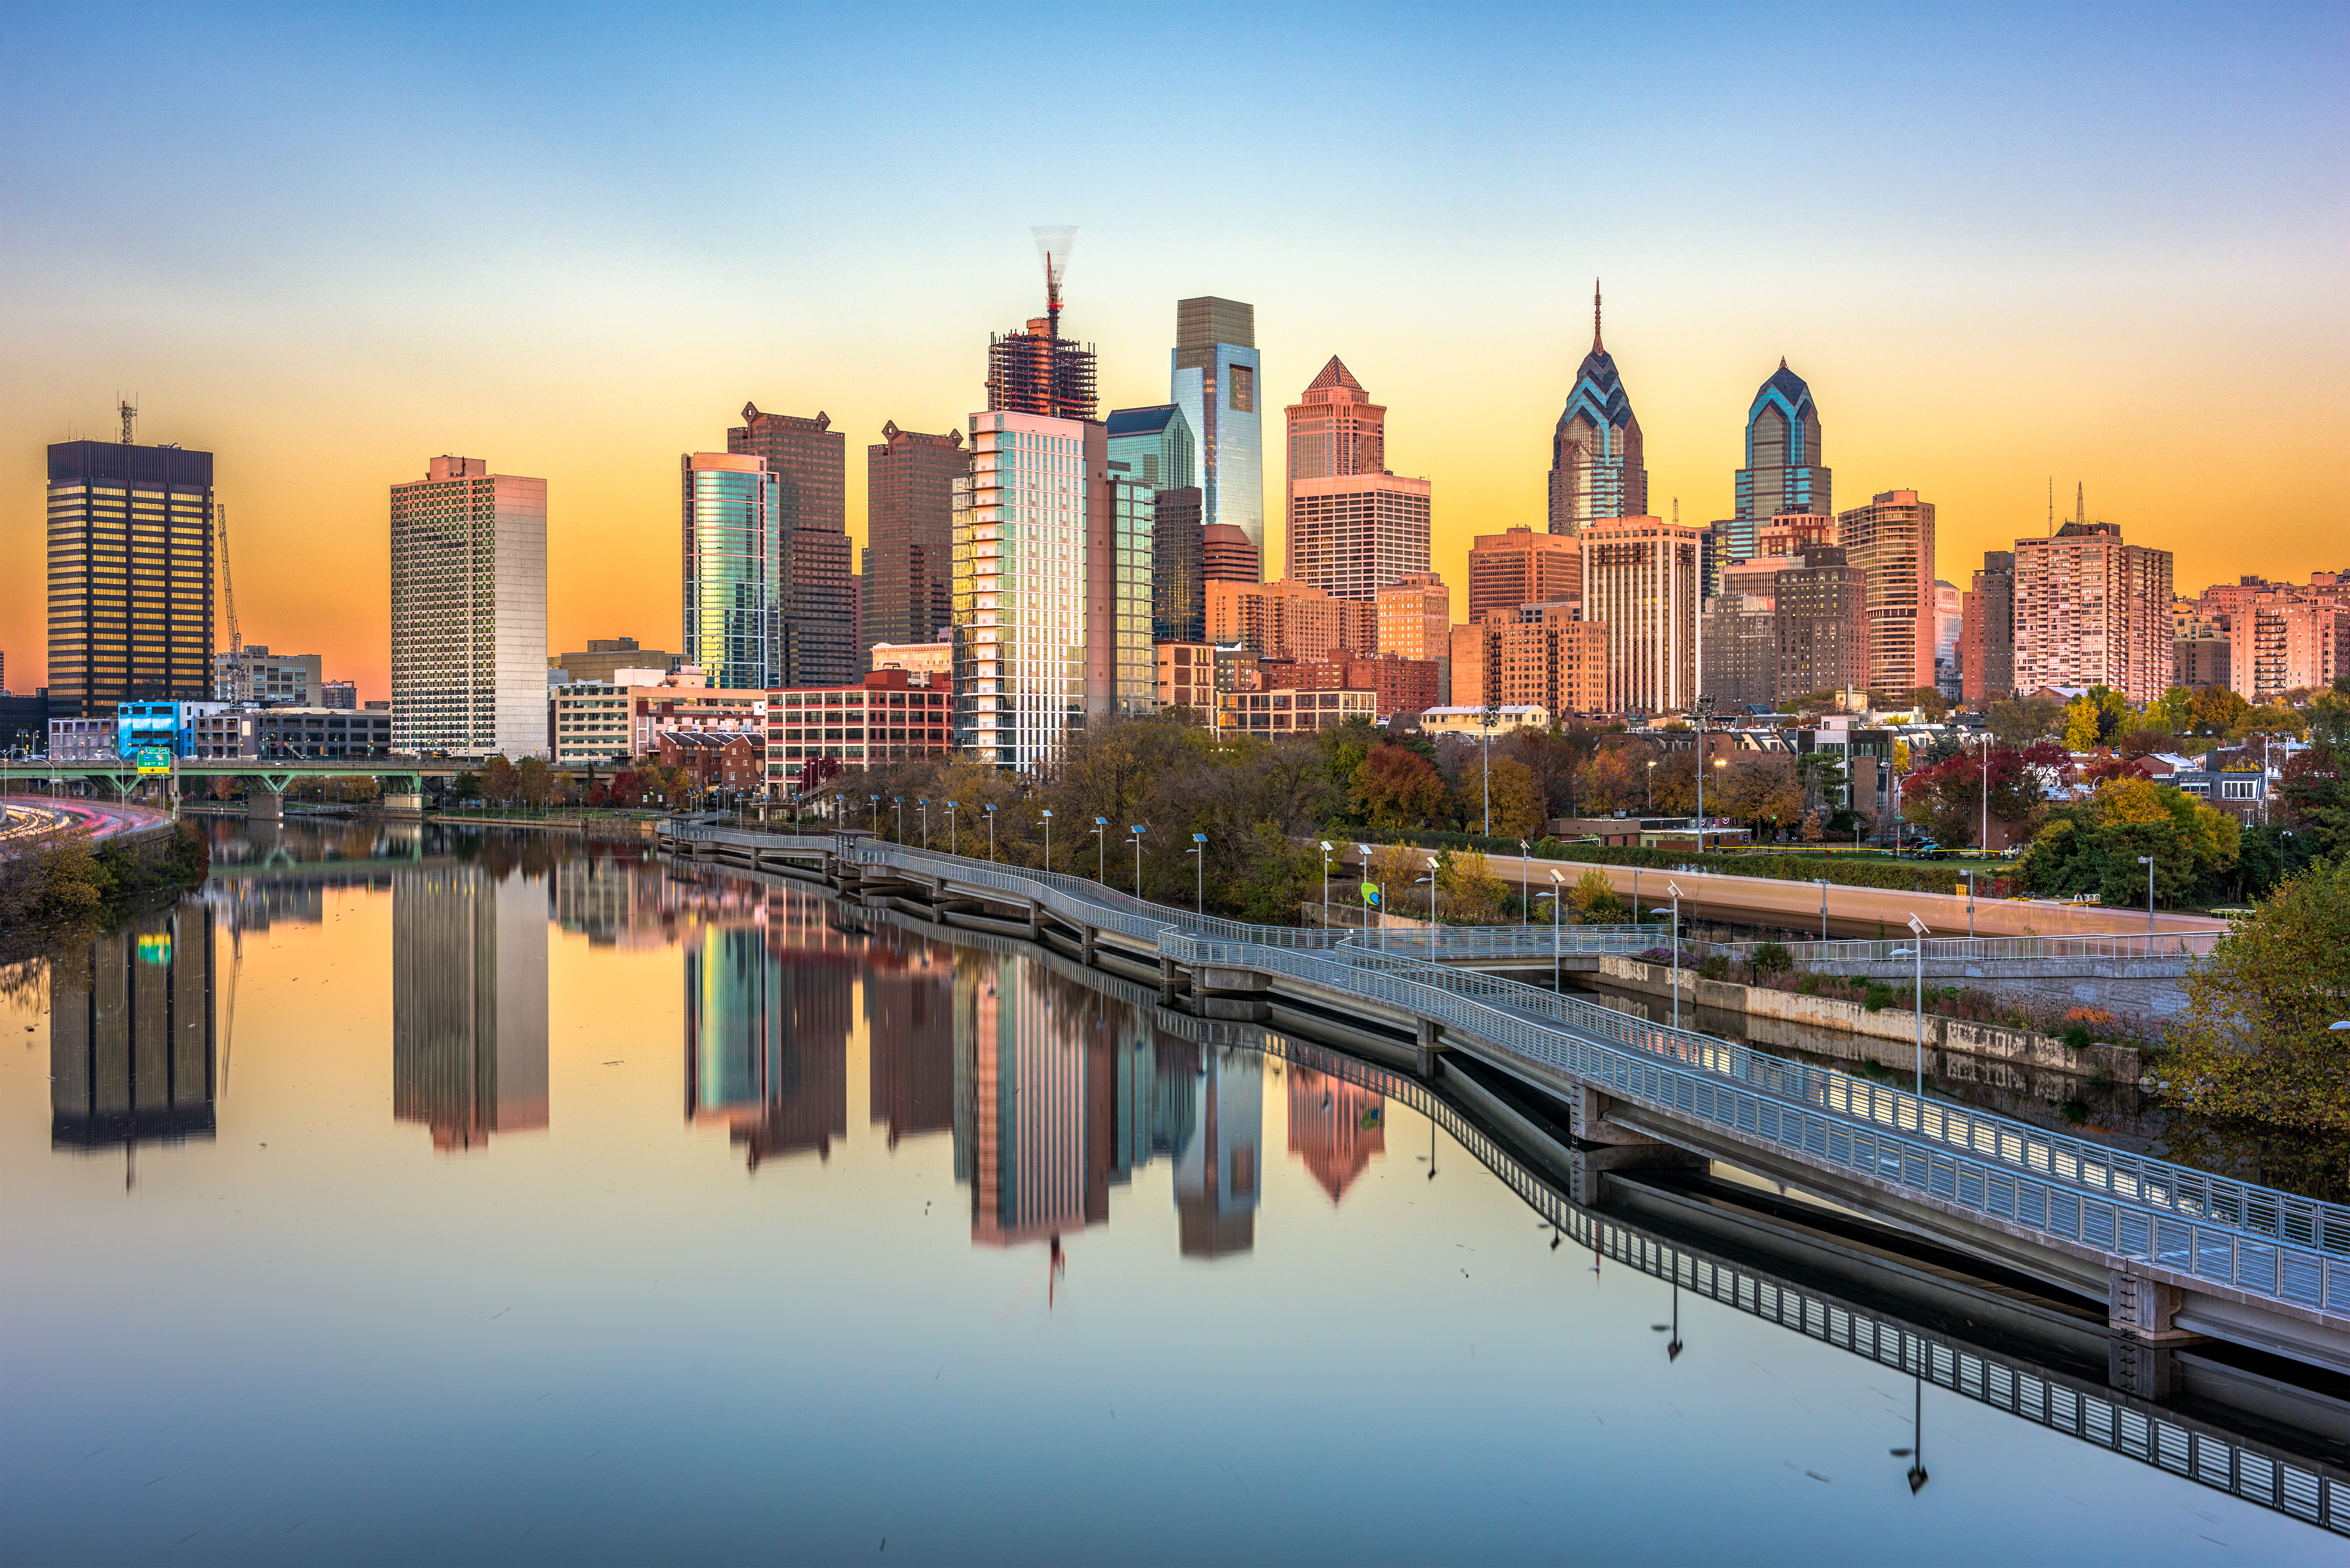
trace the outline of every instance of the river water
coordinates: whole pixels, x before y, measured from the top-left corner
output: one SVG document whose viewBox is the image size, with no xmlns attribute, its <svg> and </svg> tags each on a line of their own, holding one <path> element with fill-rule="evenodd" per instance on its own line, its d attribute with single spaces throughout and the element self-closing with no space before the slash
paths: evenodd
<svg viewBox="0 0 2350 1568">
<path fill-rule="evenodd" d="M 855 930 L 820 897 L 542 836 L 360 828 L 219 839 L 223 871 L 198 898 L 19 974 L 1 1007 L 0 1173 L 6 1195 L 0 1554 L 9 1562 L 2341 1562 L 2340 1537 L 1874 1361 L 1556 1236 L 1510 1185 L 1374 1072 L 1317 1071 L 1276 1037 L 1240 1044 L 1004 946 L 956 945 L 896 924 Z M 1922 1404 L 1925 1484 L 1908 1475 Z"/>
</svg>

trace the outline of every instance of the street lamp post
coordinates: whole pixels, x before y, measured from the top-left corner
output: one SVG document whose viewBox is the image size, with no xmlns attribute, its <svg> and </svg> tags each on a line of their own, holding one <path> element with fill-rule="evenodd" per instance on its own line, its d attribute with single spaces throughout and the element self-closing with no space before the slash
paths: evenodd
<svg viewBox="0 0 2350 1568">
<path fill-rule="evenodd" d="M 1986 855 L 1990 853 L 1988 840 L 1988 763 L 1991 737 L 1987 732 L 1982 738 L 1981 751 L 1982 784 L 1981 809 L 1982 813 L 1982 823 L 1980 850 Z"/>
<path fill-rule="evenodd" d="M 1323 918 L 1326 929 L 1330 927 L 1330 880 L 1332 845 L 1327 841 L 1318 841 L 1323 861 Z"/>
<path fill-rule="evenodd" d="M 869 795 L 870 831 L 878 837 L 878 810 L 880 800 L 879 794 L 876 794 Z"/>
<path fill-rule="evenodd" d="M 1560 907 L 1565 901 L 1563 874 L 1552 867 L 1548 873 L 1553 884 L 1552 889 L 1541 896 L 1553 901 L 1554 950 L 1554 991 L 1563 995 L 1563 970 L 1560 932 Z"/>
<path fill-rule="evenodd" d="M 902 796 L 894 796 L 893 803 L 895 816 L 895 839 L 902 845 L 903 837 L 902 808 L 904 804 Z"/>
<path fill-rule="evenodd" d="M 1672 1026 L 1677 1032 L 1679 1028 L 1679 903 L 1682 894 L 1676 882 L 1669 880 L 1668 887 L 1672 902 L 1671 956 Z"/>
<path fill-rule="evenodd" d="M 1968 898 L 1969 932 L 1970 941 L 1976 935 L 1975 897 L 1977 871 L 1969 867 L 1963 873 L 1967 879 Z"/>
<path fill-rule="evenodd" d="M 1136 847 L 1136 869 L 1135 896 L 1139 901 L 1142 897 L 1142 846 L 1145 829 L 1142 825 L 1130 825 L 1130 831 L 1134 836 L 1128 841 Z"/>
<path fill-rule="evenodd" d="M 927 823 L 928 797 L 918 797 L 918 812 L 922 848 L 926 851 L 928 847 Z"/>
<path fill-rule="evenodd" d="M 1438 891 L 1437 878 L 1439 863 L 1434 857 L 1427 860 L 1430 874 L 1424 877 L 1415 878 L 1416 884 L 1425 882 L 1430 888 L 1430 904 L 1429 926 L 1430 935 L 1430 957 L 1431 964 L 1437 962 Z"/>
<path fill-rule="evenodd" d="M 1049 877 L 1051 871 L 1051 829 L 1054 814 L 1048 807 L 1041 810 L 1041 823 L 1044 833 L 1045 853 L 1045 870 Z"/>
<path fill-rule="evenodd" d="M 1106 886 L 1106 839 L 1107 819 L 1097 815 L 1094 820 L 1095 826 L 1092 832 L 1097 840 L 1097 882 Z"/>
<path fill-rule="evenodd" d="M 1891 957 L 1912 956 L 1916 963 L 1915 997 L 1915 1070 L 1914 1093 L 1922 1101 L 1923 1022 L 1922 984 L 1923 940 L 1930 933 L 1929 928 L 1912 912 L 1908 923 L 1913 933 L 1913 946 L 1907 950 L 1895 950 Z"/>
<path fill-rule="evenodd" d="M 1381 950 L 1385 950 L 1385 892 L 1383 885 L 1375 884 L 1372 880 L 1374 866 L 1374 852 L 1369 845 L 1358 843 L 1357 847 L 1362 857 L 1362 866 L 1365 889 L 1372 889 L 1378 915 Z"/>
<path fill-rule="evenodd" d="M 2147 867 L 2147 933 L 2151 939 L 2155 933 L 2155 857 L 2148 856 L 2137 857 L 2138 863 Z"/>
<path fill-rule="evenodd" d="M 1829 940 L 1828 919 L 1828 891 L 1831 885 L 1826 878 L 1818 879 L 1817 884 L 1821 890 L 1821 940 L 1824 944 Z"/>
<path fill-rule="evenodd" d="M 1195 832 L 1191 836 L 1193 843 L 1190 854 L 1196 857 L 1195 902 L 1195 917 L 1204 917 L 1204 847 L 1207 842 L 1207 835 Z"/>
<path fill-rule="evenodd" d="M 995 860 L 995 835 L 994 825 L 997 807 L 993 803 L 985 803 L 983 808 L 988 830 L 989 843 L 989 860 L 992 865 Z"/>
<path fill-rule="evenodd" d="M 950 856 L 957 854 L 958 838 L 956 832 L 955 814 L 960 803 L 951 800 L 946 803 L 946 810 L 950 833 Z"/>
<path fill-rule="evenodd" d="M 1653 784 L 1654 771 L 1657 764 L 1655 761 L 1651 760 L 1646 763 L 1646 784 L 1644 801 L 1644 815 L 1652 815 L 1654 812 L 1653 798 Z"/>
<path fill-rule="evenodd" d="M 1530 867 L 1530 843 L 1522 837 L 1519 841 L 1521 852 L 1521 881 L 1522 921 L 1531 921 Z"/>
</svg>

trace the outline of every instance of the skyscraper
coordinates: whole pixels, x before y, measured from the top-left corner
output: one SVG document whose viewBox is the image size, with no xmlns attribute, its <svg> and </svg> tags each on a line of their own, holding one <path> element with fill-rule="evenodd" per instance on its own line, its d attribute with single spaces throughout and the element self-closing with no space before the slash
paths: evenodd
<svg viewBox="0 0 2350 1568">
<path fill-rule="evenodd" d="M 1170 399 L 1183 409 L 1198 447 L 1204 526 L 1236 526 L 1244 533 L 1263 559 L 1263 471 L 1259 388 L 1262 363 L 1253 338 L 1253 306 L 1209 296 L 1178 301 L 1177 342 L 1171 353 Z"/>
<path fill-rule="evenodd" d="M 492 1134 L 544 1128 L 548 1126 L 547 895 L 546 881 L 512 873 L 502 880 L 479 862 L 396 873 L 393 882 L 393 1117 L 426 1126 L 436 1150 L 463 1151 L 486 1143 Z"/>
<path fill-rule="evenodd" d="M 1196 486 L 1197 444 L 1189 419 L 1179 406 L 1172 403 L 1113 410 L 1106 421 L 1110 472 L 1155 490 Z"/>
<path fill-rule="evenodd" d="M 1201 493 L 1196 483 L 1196 446 L 1188 419 L 1176 404 L 1114 410 L 1106 422 L 1109 476 L 1143 486 L 1153 498 L 1152 633 L 1154 640 L 1188 641 L 1199 639 L 1202 554 Z"/>
<path fill-rule="evenodd" d="M 1207 566 L 1204 530 L 1201 524 L 1202 493 L 1196 484 L 1180 488 L 1158 490 L 1154 499 L 1152 591 L 1152 634 L 1154 642 L 1196 642 L 1203 640 Z M 1251 568 L 1245 579 L 1254 582 L 1258 575 Z"/>
<path fill-rule="evenodd" d="M 1781 513 L 1832 514 L 1832 472 L 1822 465 L 1821 427 L 1815 404 L 1806 382 L 1790 370 L 1783 357 L 1776 372 L 1762 384 L 1750 408 L 1745 429 L 1745 464 L 1735 475 L 1735 522 L 1744 525 L 1743 534 L 1733 534 L 1734 559 L 1744 559 L 1757 552 L 1756 532 Z"/>
<path fill-rule="evenodd" d="M 1977 709 L 2012 695 L 2014 689 L 2015 556 L 2012 552 L 1987 551 L 1962 600 L 1961 663 L 1961 697 L 1967 706 Z"/>
<path fill-rule="evenodd" d="M 1783 707 L 1814 692 L 1845 690 L 1863 684 L 1867 667 L 1868 584 L 1866 571 L 1850 564 L 1846 550 L 1833 545 L 1813 545 L 1803 552 L 1799 561 L 1779 568 L 1773 576 L 1774 649 L 1777 663 L 1774 701 Z"/>
<path fill-rule="evenodd" d="M 1230 524 L 1215 524 L 1202 528 L 1202 579 L 1208 583 L 1259 584 L 1263 579 L 1259 550 L 1243 530 Z"/>
<path fill-rule="evenodd" d="M 685 662 L 702 667 L 711 686 L 728 690 L 764 690 L 783 684 L 778 563 L 782 549 L 777 477 L 768 470 L 765 459 L 750 454 L 690 453 L 681 457 L 682 647 Z"/>
<path fill-rule="evenodd" d="M 1548 484 L 1548 532 L 1575 535 L 1597 519 L 1643 515 L 1648 511 L 1648 481 L 1641 432 L 1612 357 L 1605 350 L 1601 337 L 1599 292 L 1595 285 L 1594 344 L 1581 364 L 1554 435 L 1553 458 Z"/>
<path fill-rule="evenodd" d="M 1096 409 L 1096 353 L 1093 347 L 1060 337 L 1061 293 L 1075 233 L 1074 226 L 1043 226 L 1032 230 L 1045 275 L 1047 312 L 1044 317 L 1028 319 L 1024 331 L 991 336 L 986 386 L 988 410 L 1092 421 Z"/>
<path fill-rule="evenodd" d="M 100 717 L 123 700 L 201 701 L 212 695 L 213 571 L 213 455 L 204 452 L 132 444 L 127 406 L 124 441 L 73 441 L 47 447 L 47 541 L 49 713 L 57 717 Z"/>
<path fill-rule="evenodd" d="M 801 909 L 769 910 L 787 917 L 766 925 L 711 919 L 684 946 L 685 1104 L 689 1121 L 723 1124 L 754 1171 L 769 1158 L 810 1151 L 823 1158 L 847 1130 L 847 1043 L 853 1023 L 857 959 L 819 924 L 795 931 L 791 917 Z"/>
<path fill-rule="evenodd" d="M 1697 697 L 1700 550 L 1703 529 L 1649 516 L 1596 518 L 1583 525 L 1583 618 L 1607 627 L 1608 711 L 1670 712 L 1684 709 Z"/>
<path fill-rule="evenodd" d="M 1145 714 L 1155 706 L 1155 665 L 1152 652 L 1155 490 L 1109 470 L 1103 426 L 1088 424 L 1086 573 L 1086 715 L 1095 725 L 1111 717 Z"/>
<path fill-rule="evenodd" d="M 2027 693 L 2046 686 L 2105 686 L 2140 704 L 2158 699 L 2169 683 L 2173 662 L 2171 552 L 2125 544 L 2118 524 L 2075 519 L 2049 537 L 2018 539 L 2015 544 L 2014 628 L 2014 685 Z M 2241 649 L 2233 664 L 2240 691 L 2249 672 Z"/>
<path fill-rule="evenodd" d="M 1387 409 L 1372 403 L 1359 383 L 1335 355 L 1306 389 L 1300 403 L 1287 407 L 1286 575 L 1341 598 L 1368 599 L 1404 576 L 1429 570 L 1430 483 L 1393 474 L 1385 466 L 1384 425 Z"/>
<path fill-rule="evenodd" d="M 1936 635 L 1935 645 L 1935 686 L 1946 699 L 1956 702 L 1961 696 L 1961 643 L 1963 625 L 1963 594 L 1952 584 L 1938 578 L 1933 587 Z"/>
<path fill-rule="evenodd" d="M 1935 604 L 1935 507 L 1920 501 L 1916 491 L 1878 492 L 1867 505 L 1837 514 L 1838 532 L 1850 564 L 1863 569 L 1867 583 L 1868 652 L 1866 684 L 1869 690 L 1898 694 L 1934 686 Z"/>
<path fill-rule="evenodd" d="M 544 479 L 488 474 L 484 460 L 445 455 L 431 460 L 426 479 L 390 486 L 390 582 L 392 743 L 395 750 L 481 757 L 498 753 L 513 760 L 546 753 L 546 483 Z"/>
<path fill-rule="evenodd" d="M 1383 432 L 1387 407 L 1371 403 L 1365 389 L 1338 358 L 1333 356 L 1305 390 L 1300 403 L 1287 407 L 1287 477 L 1293 486 L 1297 480 L 1386 472 Z"/>
<path fill-rule="evenodd" d="M 968 473 L 970 460 L 960 431 L 941 435 L 902 431 L 890 421 L 882 428 L 883 441 L 868 446 L 868 532 L 861 575 L 861 632 L 857 651 L 861 669 L 873 644 L 928 643 L 951 624 L 952 482 Z"/>
<path fill-rule="evenodd" d="M 845 435 L 831 431 L 827 412 L 809 418 L 765 413 L 746 401 L 743 425 L 728 430 L 728 452 L 762 457 L 776 481 L 777 590 L 783 685 L 827 685 L 852 682 L 860 670 L 855 624 L 857 603 L 849 539 L 845 531 Z"/>
<path fill-rule="evenodd" d="M 1536 533 L 1526 527 L 1513 527 L 1499 535 L 1474 535 L 1469 556 L 1468 620 L 1473 623 L 1493 614 L 1513 615 L 1520 606 L 1540 603 L 1580 603 L 1582 589 L 1581 545 L 1572 536 Z"/>
</svg>

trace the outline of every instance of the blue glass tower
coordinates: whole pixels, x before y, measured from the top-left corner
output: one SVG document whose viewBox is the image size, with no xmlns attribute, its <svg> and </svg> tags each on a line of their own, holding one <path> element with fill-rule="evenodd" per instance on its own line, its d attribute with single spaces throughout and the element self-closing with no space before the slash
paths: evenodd
<svg viewBox="0 0 2350 1568">
<path fill-rule="evenodd" d="M 1735 559 L 1751 558 L 1760 526 L 1780 513 L 1832 514 L 1831 471 L 1822 465 L 1821 422 L 1807 383 L 1790 370 L 1783 357 L 1777 370 L 1758 390 L 1746 420 L 1745 464 L 1736 474 L 1735 520 L 1745 526 L 1734 538 L 1742 539 L 1744 549 Z"/>
<path fill-rule="evenodd" d="M 1181 408 L 1197 445 L 1203 502 L 1202 527 L 1222 524 L 1241 528 L 1263 558 L 1263 474 L 1259 355 L 1253 342 L 1253 306 L 1209 296 L 1178 301 L 1178 339 L 1171 357 L 1171 401 Z"/>
<path fill-rule="evenodd" d="M 758 690 L 783 684 L 780 571 L 783 542 L 779 519 L 778 479 L 761 455 L 688 453 L 681 460 L 683 649 L 686 661 L 702 666 L 712 687 Z"/>
<path fill-rule="evenodd" d="M 1599 293 L 1595 285 L 1595 329 L 1592 348 L 1583 360 L 1554 434 L 1554 461 L 1548 476 L 1548 533 L 1578 535 L 1587 524 L 1601 518 L 1648 514 L 1648 483 L 1642 433 L 1616 366 L 1601 339 Z"/>
<path fill-rule="evenodd" d="M 1113 410 L 1107 418 L 1107 450 L 1114 475 L 1154 490 L 1186 488 L 1196 483 L 1196 445 L 1191 422 L 1180 406 L 1170 404 Z"/>
</svg>

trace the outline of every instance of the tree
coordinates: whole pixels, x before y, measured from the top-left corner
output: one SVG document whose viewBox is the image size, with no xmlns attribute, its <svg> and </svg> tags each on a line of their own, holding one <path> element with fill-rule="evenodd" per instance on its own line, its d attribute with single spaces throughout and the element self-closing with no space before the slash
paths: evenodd
<svg viewBox="0 0 2350 1568">
<path fill-rule="evenodd" d="M 2193 695 L 2191 704 L 2191 731 L 2198 734 L 2217 736 L 2227 734 L 2250 709 L 2250 703 L 2237 692 L 2222 686 L 2198 690 Z"/>
<path fill-rule="evenodd" d="M 1499 922 L 1508 890 L 1502 879 L 1492 872 L 1484 855 L 1473 850 L 1449 851 L 1442 856 L 1437 882 L 1442 898 L 1439 916 L 1455 924 L 1490 924 Z"/>
<path fill-rule="evenodd" d="M 1248 849 L 1232 901 L 1237 904 L 1244 919 L 1260 924 L 1291 924 L 1297 919 L 1300 904 L 1309 896 L 1318 896 L 1322 864 L 1319 852 L 1298 846 L 1275 823 L 1261 821 L 1248 837 Z"/>
<path fill-rule="evenodd" d="M 2147 868 L 2137 862 L 2141 855 L 2155 858 L 2157 903 L 2178 903 L 2198 891 L 2216 893 L 2230 885 L 2241 850 L 2241 828 L 2236 819 L 2175 788 L 2132 775 L 2105 781 L 2086 802 L 2053 812 L 2019 865 L 2018 879 L 2032 891 L 2060 896 L 2095 891 L 2106 902 L 2125 906 L 2143 900 Z"/>
<path fill-rule="evenodd" d="M 1474 763 L 1463 767 L 1454 795 L 1454 812 L 1468 833 L 1486 833 L 1487 790 L 1490 783 L 1491 836 L 1509 838 L 1528 837 L 1542 830 L 1544 823 L 1541 794 L 1532 772 L 1523 763 L 1504 755 L 1492 761 L 1490 774 Z"/>
<path fill-rule="evenodd" d="M 2188 733 L 2194 722 L 2195 692 L 2187 688 L 2173 686 L 2147 709 L 2147 718 L 2172 736 Z"/>
<path fill-rule="evenodd" d="M 1804 813 L 1803 789 L 1792 757 L 1783 753 L 1745 753 L 1732 758 L 1728 767 L 1717 770 L 1709 793 L 1709 811 L 1748 826 L 1756 835 L 1797 822 Z"/>
<path fill-rule="evenodd" d="M 1648 763 L 1658 758 L 1652 746 L 1626 742 L 1601 748 L 1582 771 L 1579 792 L 1584 811 L 1596 813 L 1644 809 L 1648 794 Z"/>
<path fill-rule="evenodd" d="M 519 772 L 509 760 L 501 753 L 491 756 L 484 764 L 482 784 L 483 794 L 490 803 L 499 805 L 507 805 L 515 799 L 519 784 Z"/>
<path fill-rule="evenodd" d="M 1938 688 L 1931 686 L 1919 686 L 1908 690 L 1904 695 L 1903 705 L 1922 711 L 1929 722 L 1940 723 L 1949 711 L 1949 703 Z"/>
<path fill-rule="evenodd" d="M 2005 745 L 2020 749 L 2036 742 L 2058 739 L 2064 734 L 2066 726 L 2066 706 L 2052 698 L 2031 694 L 1992 703 L 1987 719 L 1996 739 Z"/>
<path fill-rule="evenodd" d="M 1354 803 L 1374 827 L 1391 832 L 1411 828 L 1444 809 L 1446 791 L 1438 769 L 1414 751 L 1385 742 L 1372 748 L 1357 772 L 1353 788 Z"/>
<path fill-rule="evenodd" d="M 2350 780 L 2345 780 L 2343 761 L 2346 752 L 2331 744 L 2318 744 L 2288 759 L 2282 769 L 2277 815 L 2282 826 L 2309 842 L 2300 846 L 2303 855 L 2350 862 Z"/>
<path fill-rule="evenodd" d="M 1567 897 L 1578 924 L 1616 924 L 1624 921 L 1625 909 L 1606 874 L 1596 867 L 1585 871 L 1574 885 Z"/>
<path fill-rule="evenodd" d="M 516 789 L 523 801 L 534 805 L 545 805 L 553 791 L 554 780 L 553 770 L 544 759 L 534 756 L 524 759 L 517 768 Z"/>
<path fill-rule="evenodd" d="M 2113 740 L 2129 709 L 2126 696 L 2102 685 L 2093 686 L 2065 706 L 2064 741 L 2068 748 L 2076 753 L 2085 752 Z"/>
<path fill-rule="evenodd" d="M 1425 910 L 1427 895 L 1417 886 L 1418 879 L 1427 875 L 1427 862 L 1435 857 L 1423 848 L 1408 845 L 1382 845 L 1375 853 L 1367 878 L 1384 889 L 1385 905 L 1399 911 L 1416 908 Z"/>
<path fill-rule="evenodd" d="M 2350 1132 L 2350 1032 L 2333 1032 L 2328 1025 L 2350 1015 L 2350 860 L 2321 860 L 2284 883 L 2251 917 L 2237 920 L 2210 957 L 2191 965 L 2186 981 L 2188 1010 L 2169 1035 L 2180 1053 L 2165 1087 L 2182 1106 L 2210 1115 L 2247 1117 L 2314 1130 Z"/>
</svg>

